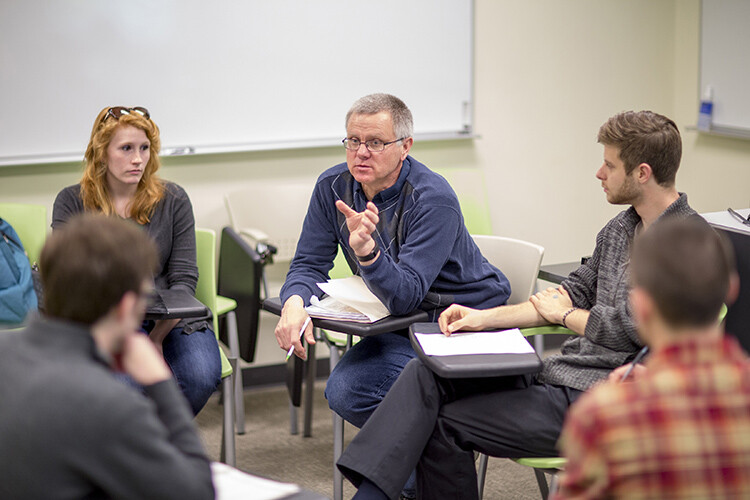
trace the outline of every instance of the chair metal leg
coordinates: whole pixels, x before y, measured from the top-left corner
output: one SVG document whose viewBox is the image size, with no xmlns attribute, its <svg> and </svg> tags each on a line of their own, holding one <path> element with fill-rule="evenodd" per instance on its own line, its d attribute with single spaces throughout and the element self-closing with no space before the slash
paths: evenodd
<svg viewBox="0 0 750 500">
<path fill-rule="evenodd" d="M 489 458 L 486 454 L 480 453 L 477 468 L 477 476 L 478 494 L 480 500 L 483 498 L 483 491 L 485 482 L 486 474 L 488 463 L 488 458 Z"/>
<path fill-rule="evenodd" d="M 292 356 L 286 363 L 286 382 L 290 400 L 290 434 L 294 435 L 298 434 L 298 415 L 299 409 L 302 404 L 303 380 L 305 372 L 305 362 L 300 358 L 296 356 Z"/>
<path fill-rule="evenodd" d="M 344 419 L 334 412 L 332 412 L 333 428 L 333 436 L 334 440 L 333 447 L 333 496 L 334 500 L 343 500 L 343 476 L 336 464 L 343 452 L 344 434 Z M 337 345 L 330 343 L 330 355 L 329 362 L 330 372 L 332 372 L 340 359 L 340 351 Z"/>
<path fill-rule="evenodd" d="M 559 479 L 557 473 L 553 473 L 550 478 L 549 489 L 550 494 L 554 494 L 557 492 L 559 485 Z"/>
<path fill-rule="evenodd" d="M 339 350 L 337 346 L 332 344 L 330 348 L 329 369 L 331 373 L 338 362 L 340 358 Z"/>
<path fill-rule="evenodd" d="M 544 472 L 540 469 L 534 469 L 534 471 L 540 491 L 543 500 L 547 500 L 549 496 L 549 490 L 546 477 Z"/>
<path fill-rule="evenodd" d="M 239 345 L 236 316 L 234 311 L 230 311 L 226 316 L 227 326 L 227 335 L 231 356 L 237 360 L 237 368 L 233 374 L 234 380 L 234 390 L 236 419 L 236 432 L 241 435 L 245 433 L 244 389 L 241 368 L 239 365 L 240 354 L 239 353 Z"/>
<path fill-rule="evenodd" d="M 343 500 L 343 475 L 336 465 L 336 464 L 343 452 L 344 442 L 344 419 L 334 412 L 332 412 L 333 418 L 333 432 L 334 442 L 333 465 L 333 484 L 334 500 Z"/>
<path fill-rule="evenodd" d="M 308 356 L 307 363 L 306 384 L 304 394 L 304 410 L 303 433 L 303 437 L 311 437 L 312 424 L 313 408 L 314 385 L 316 373 L 316 361 L 315 352 L 316 344 L 310 344 L 308 347 Z"/>
<path fill-rule="evenodd" d="M 233 391 L 234 381 L 233 383 L 234 372 L 233 374 L 223 378 L 222 383 L 223 418 L 222 437 L 222 441 L 220 457 L 221 461 L 231 466 L 236 466 L 236 460 L 234 426 L 234 404 Z M 234 371 L 237 364 L 237 359 L 229 358 L 230 363 Z"/>
<path fill-rule="evenodd" d="M 262 269 L 261 278 L 262 285 L 263 289 L 263 297 L 264 299 L 269 298 L 267 281 L 266 276 L 265 264 Z"/>
<path fill-rule="evenodd" d="M 540 357 L 543 355 L 544 349 L 544 335 L 535 335 L 534 338 L 534 348 L 536 352 Z"/>
<path fill-rule="evenodd" d="M 290 415 L 290 435 L 296 435 L 299 433 L 298 426 L 298 408 L 292 403 L 291 399 L 289 403 Z"/>
</svg>

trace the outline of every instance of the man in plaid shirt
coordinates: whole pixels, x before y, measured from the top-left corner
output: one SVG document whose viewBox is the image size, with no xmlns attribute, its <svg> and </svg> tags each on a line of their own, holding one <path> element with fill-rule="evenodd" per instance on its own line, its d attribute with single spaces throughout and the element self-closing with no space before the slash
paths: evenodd
<svg viewBox="0 0 750 500">
<path fill-rule="evenodd" d="M 703 221 L 694 218 L 667 221 L 636 239 L 631 261 L 631 306 L 640 336 L 652 351 L 647 363 L 627 374 L 628 365 L 615 370 L 607 380 L 581 397 L 569 410 L 561 439 L 562 450 L 568 461 L 557 498 L 750 498 L 750 361 L 734 338 L 723 336 L 721 327 L 716 320 L 723 302 L 736 296 L 738 284 L 731 247 Z"/>
</svg>

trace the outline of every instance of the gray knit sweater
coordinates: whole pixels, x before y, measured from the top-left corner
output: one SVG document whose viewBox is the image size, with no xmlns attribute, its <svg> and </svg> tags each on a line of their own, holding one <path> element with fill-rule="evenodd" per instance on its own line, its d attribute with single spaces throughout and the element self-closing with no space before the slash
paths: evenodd
<svg viewBox="0 0 750 500">
<path fill-rule="evenodd" d="M 194 295 L 198 279 L 198 268 L 196 262 L 195 226 L 192 205 L 186 192 L 177 184 L 164 180 L 165 195 L 154 209 L 150 222 L 142 226 L 153 240 L 157 248 L 159 257 L 159 268 L 154 278 L 156 289 L 181 288 Z M 80 195 L 80 183 L 65 188 L 58 193 L 53 208 L 52 229 L 56 230 L 74 215 L 84 211 L 83 201 Z M 178 325 L 186 333 L 207 329 L 212 327 L 206 318 L 183 319 Z"/>
<path fill-rule="evenodd" d="M 563 344 L 560 355 L 550 357 L 545 360 L 543 370 L 537 378 L 541 382 L 569 387 L 585 391 L 595 383 L 606 378 L 611 370 L 631 360 L 642 345 L 630 315 L 628 296 L 629 292 L 629 261 L 630 249 L 636 229 L 641 220 L 634 208 L 630 207 L 609 221 L 597 236 L 595 249 L 590 259 L 571 274 L 563 283 L 566 290 L 570 293 L 574 306 L 591 311 L 584 334 L 570 339 Z M 680 192 L 680 197 L 662 213 L 657 221 L 670 216 L 686 217 L 696 213 L 688 204 L 686 194 Z"/>
</svg>

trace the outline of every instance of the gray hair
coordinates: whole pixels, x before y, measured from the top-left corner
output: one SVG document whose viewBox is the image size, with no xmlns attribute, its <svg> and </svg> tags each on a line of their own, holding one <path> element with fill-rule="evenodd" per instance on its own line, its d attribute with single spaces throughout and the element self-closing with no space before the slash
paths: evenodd
<svg viewBox="0 0 750 500">
<path fill-rule="evenodd" d="M 348 126 L 349 118 L 355 114 L 376 114 L 385 111 L 390 113 L 393 123 L 394 132 L 399 139 L 413 136 L 413 120 L 411 112 L 402 100 L 392 95 L 383 93 L 375 93 L 363 97 L 357 100 L 352 106 L 346 115 L 346 120 L 345 125 Z"/>
</svg>

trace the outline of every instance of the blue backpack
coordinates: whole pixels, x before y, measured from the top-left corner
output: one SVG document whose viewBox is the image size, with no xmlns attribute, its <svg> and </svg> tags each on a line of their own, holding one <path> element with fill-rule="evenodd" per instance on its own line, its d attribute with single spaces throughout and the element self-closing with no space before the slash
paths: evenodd
<svg viewBox="0 0 750 500">
<path fill-rule="evenodd" d="M 16 325 L 22 323 L 30 311 L 36 309 L 38 305 L 33 283 L 31 267 L 25 251 L 19 238 L 12 226 L 0 218 L 0 325 Z"/>
</svg>

